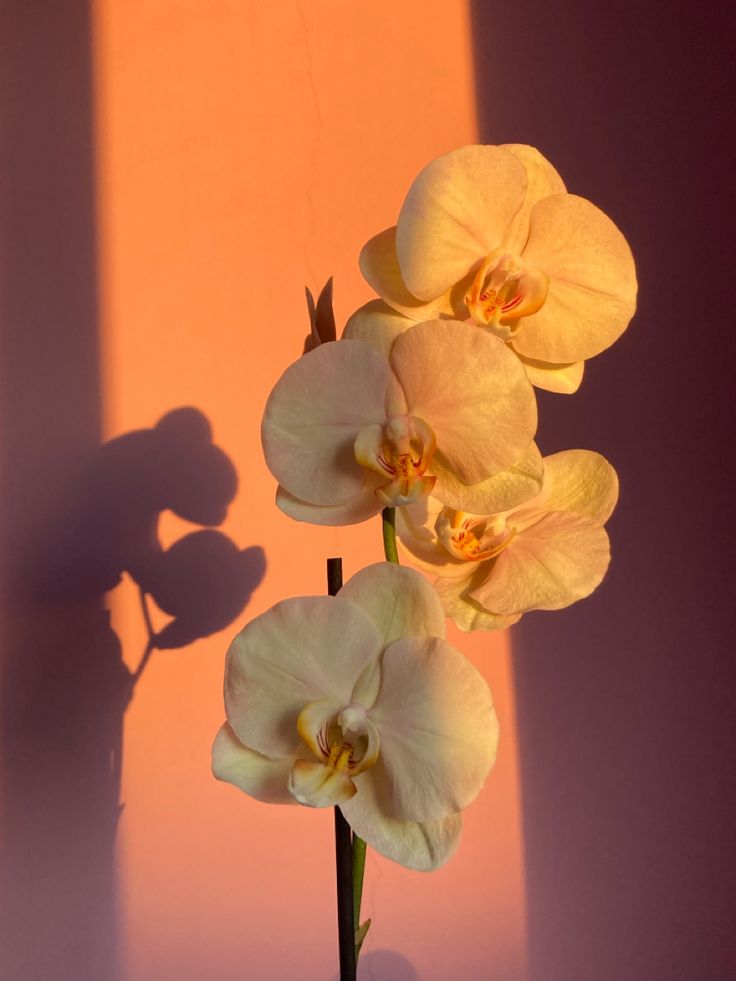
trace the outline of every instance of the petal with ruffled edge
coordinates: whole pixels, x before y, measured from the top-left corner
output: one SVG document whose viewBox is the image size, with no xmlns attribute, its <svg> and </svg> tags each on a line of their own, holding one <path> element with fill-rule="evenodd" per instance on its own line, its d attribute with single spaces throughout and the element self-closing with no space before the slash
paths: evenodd
<svg viewBox="0 0 736 981">
<path fill-rule="evenodd" d="M 354 574 L 340 591 L 340 597 L 357 605 L 371 620 L 379 631 L 383 648 L 403 637 L 445 637 L 445 617 L 443 608 L 430 584 L 415 571 L 390 563 L 382 562 L 367 567 Z"/>
<path fill-rule="evenodd" d="M 394 226 L 371 238 L 362 249 L 359 259 L 360 270 L 368 283 L 390 307 L 416 322 L 434 319 L 441 314 L 452 314 L 452 306 L 447 292 L 427 302 L 423 302 L 412 295 L 405 286 L 399 265 L 396 249 L 396 227 Z"/>
<path fill-rule="evenodd" d="M 435 457 L 431 469 L 437 480 L 431 495 L 448 507 L 478 515 L 489 515 L 512 509 L 536 496 L 541 491 L 544 467 L 541 455 L 535 443 L 531 443 L 521 460 L 509 468 L 478 484 L 466 484 L 459 480 L 452 471 L 444 467 L 440 457 Z"/>
<path fill-rule="evenodd" d="M 369 345 L 359 341 L 341 341 L 322 344 L 290 366 L 276 384 L 268 400 L 262 424 L 262 440 L 267 466 L 282 486 L 297 498 L 317 505 L 342 505 L 352 500 L 364 490 L 365 472 L 355 459 L 353 445 L 357 435 L 364 427 L 385 420 L 387 391 L 393 380 L 386 360 Z"/>
<path fill-rule="evenodd" d="M 574 449 L 553 454 L 544 458 L 545 469 L 546 501 L 549 510 L 562 510 L 590 518 L 603 524 L 608 520 L 617 503 L 619 487 L 618 476 L 612 465 L 600 454 L 590 450 Z"/>
<path fill-rule="evenodd" d="M 460 814 L 453 814 L 437 821 L 422 823 L 397 818 L 391 812 L 390 801 L 386 801 L 378 791 L 389 784 L 382 776 L 382 767 L 380 759 L 373 769 L 354 778 L 359 791 L 351 800 L 339 806 L 354 832 L 381 855 L 406 867 L 418 871 L 431 871 L 441 866 L 454 854 L 459 843 L 462 821 Z"/>
<path fill-rule="evenodd" d="M 521 320 L 514 337 L 514 348 L 525 357 L 558 364 L 585 360 L 605 350 L 623 333 L 635 311 L 637 286 L 633 257 L 624 236 L 610 219 L 592 203 L 575 195 L 563 194 L 548 197 L 538 203 L 531 212 L 529 240 L 523 254 L 524 262 L 544 272 L 550 279 L 547 300 L 538 312 Z"/>
<path fill-rule="evenodd" d="M 516 614 L 534 609 L 551 610 L 561 609 L 589 595 L 601 582 L 609 565 L 610 551 L 608 536 L 600 524 L 568 512 L 556 511 L 547 514 L 533 525 L 517 535 L 513 542 L 488 564 L 488 572 L 483 581 L 473 588 L 470 595 L 481 607 L 498 614 Z"/>
<path fill-rule="evenodd" d="M 516 352 L 525 369 L 527 376 L 534 387 L 560 394 L 572 394 L 578 390 L 582 382 L 584 371 L 584 361 L 567 364 L 554 364 L 527 358 Z"/>
<path fill-rule="evenodd" d="M 501 246 L 513 219 L 523 204 L 528 182 L 526 168 L 512 152 L 497 146 L 470 145 L 450 152 L 433 161 L 422 170 L 411 186 L 399 214 L 396 235 L 396 246 L 402 278 L 410 294 L 425 302 L 439 297 L 466 275 L 477 262 Z"/>
<path fill-rule="evenodd" d="M 605 523 L 614 509 L 618 496 L 618 478 L 615 470 L 602 455 L 590 450 L 574 449 L 559 452 L 544 458 L 544 477 L 542 490 L 539 495 L 518 507 L 508 518 L 508 523 L 521 532 L 533 525 L 542 517 L 552 511 L 570 512 L 575 515 L 592 520 L 601 525 Z"/>
<path fill-rule="evenodd" d="M 390 354 L 390 362 L 406 396 L 410 413 L 426 421 L 435 433 L 440 462 L 467 484 L 478 483 L 516 464 L 528 449 L 536 430 L 537 414 L 533 390 L 519 361 L 503 342 L 466 323 L 444 320 L 413 325 L 396 339 Z"/>
<path fill-rule="evenodd" d="M 297 803 L 288 790 L 289 777 L 294 760 L 293 755 L 273 760 L 246 747 L 239 741 L 231 727 L 226 722 L 218 732 L 212 748 L 212 772 L 217 779 L 231 783 L 250 796 L 267 803 L 293 804 Z"/>
<path fill-rule="evenodd" d="M 473 576 L 460 579 L 436 579 L 434 586 L 442 602 L 448 617 L 463 631 L 488 631 L 506 629 L 520 620 L 522 614 L 503 615 L 493 613 L 483 608 L 470 594 L 476 577 L 484 578 L 487 569 L 480 568 Z"/>
<path fill-rule="evenodd" d="M 379 512 L 384 506 L 375 495 L 375 488 L 384 483 L 377 475 L 366 472 L 366 478 L 361 492 L 354 498 L 342 505 L 315 505 L 302 501 L 279 487 L 276 496 L 276 505 L 284 513 L 295 520 L 326 526 L 340 526 L 357 524 L 367 520 Z"/>
<path fill-rule="evenodd" d="M 498 725 L 490 691 L 482 676 L 461 653 L 439 638 L 404 638 L 389 646 L 383 656 L 381 691 L 368 716 L 380 732 L 383 767 L 390 786 L 391 814 L 404 820 L 433 821 L 461 811 L 479 792 L 495 758 L 498 734 Z"/>
<path fill-rule="evenodd" d="M 329 699 L 343 705 L 349 704 L 355 682 L 367 665 L 377 660 L 382 649 L 378 631 L 367 615 L 354 604 L 337 597 L 288 598 L 253 620 L 236 636 L 229 649 L 226 662 L 225 699 L 227 719 L 242 743 L 263 754 L 275 758 L 293 754 L 299 742 L 296 719 L 307 704 Z"/>
</svg>

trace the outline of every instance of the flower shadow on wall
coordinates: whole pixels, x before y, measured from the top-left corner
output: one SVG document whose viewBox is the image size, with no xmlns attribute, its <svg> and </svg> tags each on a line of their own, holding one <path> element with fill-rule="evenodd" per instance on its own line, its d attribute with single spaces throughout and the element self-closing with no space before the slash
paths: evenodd
<svg viewBox="0 0 736 981">
<path fill-rule="evenodd" d="M 20 683 L 15 727 L 29 733 L 23 760 L 6 753 L 4 778 L 12 803 L 5 817 L 6 889 L 23 897 L 4 920 L 5 949 L 11 948 L 10 962 L 22 964 L 32 943 L 46 949 L 46 967 L 67 947 L 70 964 L 77 962 L 80 946 L 94 978 L 115 976 L 114 842 L 121 805 L 119 799 L 125 712 L 154 650 L 182 648 L 227 626 L 240 614 L 265 574 L 265 555 L 259 545 L 241 549 L 217 528 L 224 520 L 237 490 L 237 473 L 225 452 L 213 443 L 209 422 L 197 408 L 178 408 L 166 414 L 154 427 L 125 433 L 100 447 L 80 462 L 73 501 L 45 532 L 30 578 L 36 592 L 31 605 L 44 611 L 43 618 L 19 618 L 15 665 Z M 138 586 L 150 640 L 136 670 L 129 671 L 101 598 L 121 582 L 127 574 Z M 167 510 L 187 521 L 203 526 L 163 549 L 156 534 L 161 513 Z M 171 618 L 162 629 L 154 633 L 149 612 L 150 601 Z M 29 664 L 20 665 L 21 654 L 34 651 Z M 13 922 L 19 920 L 34 916 L 34 925 Z"/>
</svg>

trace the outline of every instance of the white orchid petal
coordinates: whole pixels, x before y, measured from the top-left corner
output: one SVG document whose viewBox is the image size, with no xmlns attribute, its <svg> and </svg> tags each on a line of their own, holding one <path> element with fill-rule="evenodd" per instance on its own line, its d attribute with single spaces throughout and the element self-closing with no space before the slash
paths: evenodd
<svg viewBox="0 0 736 981">
<path fill-rule="evenodd" d="M 477 484 L 465 484 L 454 473 L 443 465 L 441 459 L 435 458 L 432 469 L 437 479 L 432 495 L 450 508 L 480 515 L 487 515 L 512 509 L 536 496 L 541 491 L 544 468 L 541 455 L 535 443 L 531 443 L 522 458 L 512 466 Z"/>
<path fill-rule="evenodd" d="M 281 487 L 277 490 L 276 503 L 280 510 L 295 520 L 326 526 L 340 526 L 356 524 L 367 520 L 379 512 L 383 506 L 376 494 L 376 489 L 383 481 L 378 477 L 366 472 L 365 481 L 360 493 L 343 505 L 314 505 L 300 500 Z"/>
<path fill-rule="evenodd" d="M 500 147 L 471 145 L 450 152 L 433 161 L 422 170 L 411 186 L 400 212 L 396 234 L 396 247 L 402 278 L 409 292 L 420 300 L 429 301 L 442 295 L 469 272 L 476 263 L 502 244 L 513 218 L 522 206 L 528 182 L 525 166 L 510 152 Z"/>
<path fill-rule="evenodd" d="M 605 523 L 614 509 L 618 496 L 618 478 L 615 470 L 602 455 L 589 450 L 573 449 L 544 457 L 544 475 L 542 488 L 539 494 L 513 510 L 507 517 L 507 522 L 520 533 L 524 532 L 551 511 L 570 512 L 575 515 L 592 520 L 601 525 Z"/>
<path fill-rule="evenodd" d="M 354 604 L 337 597 L 302 597 L 283 601 L 252 621 L 237 635 L 227 654 L 225 696 L 227 719 L 241 742 L 263 754 L 275 757 L 293 754 L 299 742 L 297 719 L 306 704 L 327 699 L 348 705 L 355 681 L 366 666 L 378 658 L 381 648 L 379 632 L 365 613 Z"/>
<path fill-rule="evenodd" d="M 325 343 L 305 355 L 287 369 L 275 386 L 268 400 L 262 424 L 262 439 L 267 465 L 284 489 L 299 500 L 318 505 L 343 505 L 355 499 L 365 488 L 365 472 L 355 459 L 353 445 L 356 436 L 367 425 L 384 422 L 387 391 L 391 373 L 385 359 L 369 345 L 359 341 Z"/>
<path fill-rule="evenodd" d="M 524 166 L 528 182 L 523 203 L 507 229 L 503 244 L 510 252 L 521 253 L 526 243 L 529 232 L 529 221 L 531 210 L 538 201 L 553 194 L 564 193 L 566 189 L 561 177 L 549 161 L 534 147 L 521 144 L 502 144 L 500 148 L 509 152 Z"/>
<path fill-rule="evenodd" d="M 362 274 L 371 287 L 393 309 L 416 322 L 432 319 L 444 313 L 452 313 L 452 307 L 446 294 L 426 302 L 418 299 L 409 292 L 403 280 L 396 250 L 396 226 L 378 234 L 368 241 L 360 253 L 359 263 Z"/>
<path fill-rule="evenodd" d="M 439 461 L 466 484 L 478 483 L 516 464 L 528 449 L 535 432 L 537 420 L 536 403 L 531 386 L 517 357 L 497 338 L 470 324 L 447 320 L 414 325 L 396 339 L 390 355 L 391 365 L 405 393 L 410 412 L 426 420 L 435 433 Z"/>
<path fill-rule="evenodd" d="M 348 319 L 342 335 L 343 340 L 359 340 L 369 344 L 378 350 L 388 359 L 392 345 L 397 337 L 416 322 L 398 313 L 381 300 L 373 300 L 361 307 Z"/>
<path fill-rule="evenodd" d="M 545 457 L 545 497 L 548 510 L 569 511 L 580 516 L 588 517 L 602 524 L 608 520 L 617 502 L 618 496 L 618 478 L 615 470 L 602 455 L 590 450 L 575 449 L 564 451 Z"/>
<path fill-rule="evenodd" d="M 391 814 L 405 820 L 434 821 L 460 811 L 476 797 L 495 759 L 498 725 L 490 692 L 483 678 L 463 655 L 440 638 L 406 638 L 389 645 L 383 656 L 381 691 L 369 715 L 381 735 L 381 760 L 391 787 Z"/>
<path fill-rule="evenodd" d="M 482 578 L 485 570 L 477 570 L 473 577 L 462 579 L 436 579 L 434 586 L 444 606 L 447 615 L 462 631 L 488 631 L 506 629 L 518 621 L 522 614 L 496 614 L 485 609 L 472 598 L 471 592 L 478 572 Z"/>
<path fill-rule="evenodd" d="M 217 779 L 231 783 L 249 795 L 261 801 L 270 803 L 291 804 L 295 802 L 288 789 L 289 774 L 294 761 L 292 755 L 273 760 L 248 748 L 240 742 L 230 726 L 226 722 L 218 732 L 212 748 L 212 772 Z"/>
<path fill-rule="evenodd" d="M 563 608 L 591 594 L 604 577 L 610 560 L 609 538 L 600 524 L 569 512 L 551 512 L 516 536 L 513 543 L 488 564 L 486 576 L 469 594 L 483 608 L 498 614 L 518 614 L 534 609 L 554 610 Z"/>
<path fill-rule="evenodd" d="M 391 813 L 390 805 L 379 791 L 381 787 L 381 763 L 380 758 L 375 767 L 354 779 L 359 791 L 352 799 L 341 805 L 341 810 L 354 832 L 381 855 L 410 869 L 421 871 L 431 871 L 443 865 L 455 852 L 459 843 L 462 823 L 460 814 L 453 814 L 437 821 L 423 823 L 399 819 Z"/>
<path fill-rule="evenodd" d="M 516 352 L 522 363 L 529 379 L 533 386 L 540 389 L 561 394 L 572 394 L 578 390 L 582 382 L 584 373 L 584 361 L 575 362 L 567 364 L 555 364 L 527 358 Z"/>
<path fill-rule="evenodd" d="M 562 194 L 548 197 L 537 204 L 531 212 L 529 240 L 523 254 L 524 261 L 546 273 L 550 281 L 547 299 L 539 312 L 523 319 L 514 335 L 514 347 L 523 356 L 537 360 L 555 363 L 577 362 L 594 356 L 607 348 L 623 333 L 635 311 L 637 287 L 634 261 L 624 236 L 610 219 L 589 201 L 574 195 Z"/>
<path fill-rule="evenodd" d="M 426 636 L 445 637 L 445 618 L 443 608 L 430 584 L 417 572 L 401 566 L 385 562 L 369 566 L 356 573 L 345 585 L 340 592 L 340 598 L 355 604 L 371 619 L 379 633 L 383 649 L 401 637 L 414 636 Z"/>
</svg>

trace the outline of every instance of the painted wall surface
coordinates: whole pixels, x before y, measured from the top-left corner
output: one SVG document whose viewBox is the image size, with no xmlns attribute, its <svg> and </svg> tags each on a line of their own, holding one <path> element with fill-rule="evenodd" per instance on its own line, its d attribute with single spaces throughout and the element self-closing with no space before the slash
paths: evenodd
<svg viewBox="0 0 736 981">
<path fill-rule="evenodd" d="M 93 6 L 89 50 L 80 11 L 75 54 L 89 57 L 94 104 L 87 120 L 88 161 L 75 160 L 85 179 L 89 250 L 63 256 L 91 294 L 94 345 L 86 371 L 101 393 L 86 407 L 65 405 L 60 393 L 35 412 L 100 431 L 69 449 L 86 463 L 69 477 L 69 511 L 77 514 L 47 591 L 27 601 L 35 620 L 48 622 L 48 610 L 84 609 L 67 627 L 62 653 L 73 677 L 59 693 L 68 700 L 49 732 L 41 715 L 38 758 L 52 754 L 53 788 L 68 788 L 54 803 L 53 836 L 42 817 L 36 834 L 14 828 L 7 844 L 54 850 L 33 865 L 33 878 L 8 930 L 10 977 L 142 981 L 331 978 L 337 970 L 332 813 L 262 805 L 210 777 L 209 746 L 223 718 L 222 678 L 225 649 L 238 626 L 286 596 L 323 593 L 326 556 L 344 555 L 346 575 L 382 557 L 379 521 L 354 529 L 320 529 L 294 524 L 273 506 L 275 485 L 262 460 L 258 426 L 267 395 L 281 372 L 299 355 L 308 325 L 304 293 L 334 275 L 339 322 L 371 295 L 356 269 L 359 249 L 368 237 L 392 223 L 411 179 L 429 158 L 476 138 L 473 64 L 466 4 L 337 2 L 252 4 L 101 0 Z M 525 976 L 524 891 L 515 729 L 508 638 L 480 636 L 461 644 L 491 683 L 504 731 L 498 767 L 468 817 L 460 853 L 431 878 L 369 857 L 363 910 L 375 923 L 364 949 L 363 977 L 441 979 Z M 128 575 L 115 587 L 122 555 L 132 562 L 137 580 L 180 614 L 178 647 L 152 654 L 127 705 L 123 664 L 135 671 L 146 645 L 137 587 Z M 231 584 L 217 557 L 236 546 L 247 551 L 240 597 L 253 596 L 234 624 L 192 644 L 181 641 L 212 628 L 197 596 L 212 591 L 218 602 Z M 165 546 L 221 519 L 233 491 L 226 455 L 237 473 L 238 487 L 215 544 L 193 538 L 189 557 L 173 552 L 165 569 L 149 548 L 156 520 Z M 90 719 L 78 738 L 96 757 L 83 767 L 67 743 L 81 678 Z M 47 672 L 50 657 L 21 623 L 12 665 L 32 656 L 36 672 Z M 46 814 L 49 804 L 16 776 L 5 787 L 18 803 Z M 82 368 L 69 357 L 57 362 L 66 387 L 77 389 Z M 26 709 L 11 732 L 18 754 L 32 719 Z M 94 657 L 106 664 L 106 689 L 88 673 Z M 70 785 L 88 784 L 82 816 Z M 35 678 L 28 673 L 14 688 L 30 698 Z M 59 64 L 54 81 L 63 86 L 72 58 Z M 45 56 L 58 60 L 50 24 Z M 156 629 L 169 618 L 152 609 Z M 54 180 L 50 163 L 37 182 Z M 116 823 L 117 780 L 123 809 Z M 61 283 L 51 307 L 62 306 Z M 168 416 L 183 405 L 197 411 Z"/>
<path fill-rule="evenodd" d="M 733 159 L 724 142 L 733 85 L 732 6 L 576 0 L 554 5 L 525 0 L 506 5 L 478 0 L 472 4 L 480 135 L 486 141 L 529 140 L 556 163 L 570 190 L 591 199 L 613 217 L 628 237 L 637 261 L 640 290 L 638 313 L 629 330 L 611 350 L 587 364 L 584 385 L 574 398 L 540 397 L 540 444 L 547 453 L 571 446 L 595 447 L 613 461 L 621 476 L 621 500 L 610 524 L 614 560 L 603 586 L 590 600 L 555 615 L 530 614 L 513 633 L 522 765 L 531 977 L 536 981 L 717 981 L 736 976 L 733 902 L 736 789 L 733 779 L 735 669 L 730 624 L 734 590 L 734 363 L 736 348 L 730 305 L 733 259 Z"/>
<path fill-rule="evenodd" d="M 307 325 L 303 286 L 317 289 L 333 274 L 339 322 L 370 295 L 357 270 L 358 249 L 370 235 L 392 223 L 407 185 L 423 163 L 444 150 L 475 139 L 474 82 L 466 6 L 412 3 L 399 10 L 380 3 L 177 4 L 100 2 L 96 18 L 102 338 L 105 433 L 111 435 L 152 424 L 170 407 L 191 403 L 204 413 L 239 474 L 239 488 L 223 530 L 242 546 L 258 544 L 265 550 L 267 573 L 241 622 L 287 596 L 324 592 L 326 556 L 343 555 L 347 574 L 382 557 L 379 522 L 353 529 L 322 529 L 297 525 L 273 507 L 274 483 L 263 462 L 259 441 L 259 419 L 272 384 L 300 351 Z M 221 675 L 230 630 L 179 652 L 156 654 L 126 717 L 126 758 L 119 858 L 125 973 L 130 980 L 329 978 L 336 968 L 331 813 L 263 806 L 212 780 L 208 768 L 209 741 L 222 718 Z M 478 636 L 464 646 L 495 687 L 505 731 L 502 761 L 469 820 L 460 855 L 429 880 L 370 856 L 364 909 L 376 925 L 366 944 L 365 976 L 483 977 L 494 963 L 509 977 L 523 975 L 523 894 L 516 754 L 507 639 Z M 114 617 L 126 654 L 143 646 L 136 599 L 131 591 L 114 603 Z M 165 519 L 166 538 L 184 529 Z"/>
</svg>

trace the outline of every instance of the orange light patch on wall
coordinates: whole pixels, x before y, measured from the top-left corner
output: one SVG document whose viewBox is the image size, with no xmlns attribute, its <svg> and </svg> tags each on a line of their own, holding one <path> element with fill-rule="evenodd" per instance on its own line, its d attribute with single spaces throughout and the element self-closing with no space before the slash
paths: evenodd
<svg viewBox="0 0 736 981">
<path fill-rule="evenodd" d="M 330 978 L 337 970 L 332 813 L 262 805 L 213 780 L 209 771 L 209 747 L 222 718 L 223 655 L 235 629 L 283 597 L 325 592 L 325 557 L 343 555 L 346 575 L 382 557 L 379 522 L 343 529 L 312 528 L 288 520 L 273 504 L 275 485 L 262 460 L 258 424 L 275 379 L 299 354 L 308 326 L 303 286 L 317 290 L 334 274 L 338 325 L 371 294 L 356 269 L 359 249 L 370 236 L 393 222 L 408 184 L 423 165 L 442 152 L 476 139 L 469 17 L 465 4 L 324 1 L 257 4 L 97 0 L 95 23 L 105 438 L 152 425 L 172 407 L 195 405 L 210 421 L 216 442 L 231 457 L 239 475 L 239 490 L 222 530 L 241 546 L 261 545 L 268 561 L 265 579 L 237 624 L 181 651 L 154 652 L 126 717 L 123 801 L 119 850 L 125 976 L 132 981 Z M 525 977 L 525 914 L 517 748 L 508 637 L 501 635 L 461 635 L 453 629 L 449 636 L 489 679 L 503 726 L 498 763 L 478 801 L 467 812 L 461 849 L 448 866 L 426 878 L 369 854 L 363 912 L 375 921 L 364 948 L 365 971 L 405 958 L 421 979 Z M 135 591 L 125 584 L 112 597 L 114 622 L 131 667 L 146 643 Z M 160 532 L 166 545 L 191 528 L 165 515 Z"/>
</svg>

